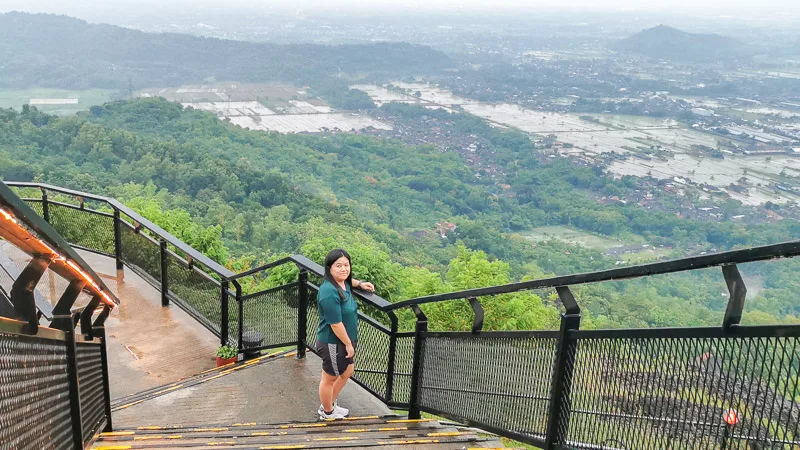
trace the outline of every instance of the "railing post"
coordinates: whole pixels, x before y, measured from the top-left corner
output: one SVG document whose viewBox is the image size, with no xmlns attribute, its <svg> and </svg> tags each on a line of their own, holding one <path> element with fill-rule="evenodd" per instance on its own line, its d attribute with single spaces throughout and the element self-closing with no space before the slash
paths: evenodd
<svg viewBox="0 0 800 450">
<path fill-rule="evenodd" d="M 10 297 L 15 313 L 15 319 L 28 322 L 27 332 L 31 334 L 36 334 L 39 326 L 34 290 L 44 273 L 52 262 L 40 256 L 35 256 L 28 263 L 13 283 L 11 288 Z"/>
<path fill-rule="evenodd" d="M 398 325 L 398 320 L 394 311 L 388 311 L 387 314 L 389 316 L 391 323 L 391 329 L 389 339 L 386 391 L 386 402 L 388 403 L 393 401 L 393 392 L 396 363 L 396 354 Z"/>
<path fill-rule="evenodd" d="M 86 306 L 85 306 L 80 314 L 80 321 L 81 333 L 89 339 L 94 339 L 94 328 L 91 321 L 93 315 L 101 301 L 100 295 L 95 295 Z"/>
<path fill-rule="evenodd" d="M 557 448 L 556 446 L 564 444 L 566 440 L 566 435 L 560 431 L 568 429 L 570 417 L 571 403 L 570 397 L 571 393 L 571 383 L 573 376 L 575 354 L 577 347 L 577 340 L 569 338 L 569 332 L 580 328 L 580 309 L 568 287 L 561 286 L 556 288 L 558 295 L 566 309 L 566 313 L 562 314 L 559 338 L 556 350 L 556 357 L 551 385 L 550 404 L 548 414 L 545 449 L 549 450 Z"/>
<path fill-rule="evenodd" d="M 727 331 L 741 322 L 747 291 L 746 287 L 736 264 L 722 266 L 723 273 L 730 295 L 723 322 L 723 328 Z"/>
<path fill-rule="evenodd" d="M 168 262 L 167 245 L 166 241 L 162 240 L 161 239 L 160 244 L 161 288 L 161 299 L 163 307 L 169 306 L 168 289 L 169 291 L 168 276 Z"/>
<path fill-rule="evenodd" d="M 106 424 L 103 430 L 105 432 L 109 432 L 113 431 L 110 391 L 110 384 L 108 360 L 107 345 L 107 338 L 104 324 L 110 313 L 110 307 L 105 306 L 93 325 L 93 329 L 101 341 L 101 355 L 103 383 L 104 407 L 106 418 Z"/>
<path fill-rule="evenodd" d="M 115 246 L 114 251 L 116 263 L 116 269 L 119 277 L 119 272 L 123 270 L 122 251 L 121 226 L 121 215 L 119 209 L 114 208 L 113 216 L 114 236 L 114 244 Z"/>
<path fill-rule="evenodd" d="M 71 419 L 73 438 L 73 444 L 75 449 L 83 449 L 83 435 L 82 414 L 80 400 L 80 394 L 77 361 L 77 353 L 75 337 L 75 320 L 71 316 L 69 320 L 69 325 L 65 327 L 67 354 L 67 366 L 71 415 Z"/>
<path fill-rule="evenodd" d="M 482 306 L 478 300 L 474 297 L 470 297 L 467 299 L 474 313 L 473 326 L 471 330 L 473 334 L 479 334 L 483 328 L 484 322 L 484 310 Z"/>
<path fill-rule="evenodd" d="M 220 335 L 220 341 L 221 345 L 227 345 L 229 340 L 229 283 L 227 279 L 223 279 L 220 284 L 221 288 L 221 312 Z"/>
<path fill-rule="evenodd" d="M 415 305 L 412 308 L 417 318 L 415 329 L 415 337 L 413 355 L 413 362 L 409 408 L 408 419 L 420 419 L 421 415 L 419 400 L 419 391 L 421 379 L 424 333 L 426 333 L 428 325 L 427 317 L 419 307 Z"/>
<path fill-rule="evenodd" d="M 51 222 L 50 217 L 49 204 L 47 192 L 45 189 L 41 189 L 42 195 L 42 204 L 43 212 L 42 216 L 45 221 L 45 222 L 49 223 Z"/>
<path fill-rule="evenodd" d="M 241 285 L 234 279 L 235 293 L 235 297 L 238 307 L 238 314 L 239 318 L 238 325 L 238 353 L 242 354 L 244 349 L 243 346 L 244 310 L 243 312 L 242 290 Z"/>
<path fill-rule="evenodd" d="M 110 432 L 113 430 L 110 391 L 110 384 L 107 349 L 107 342 L 105 328 L 104 326 L 96 330 L 101 340 L 101 355 L 102 365 L 103 385 L 104 407 L 106 418 L 106 425 L 103 430 L 105 432 Z"/>
<path fill-rule="evenodd" d="M 308 288 L 307 284 L 308 278 L 308 271 L 304 268 L 300 268 L 298 279 L 299 284 L 298 289 L 299 300 L 298 305 L 298 335 L 297 352 L 296 359 L 304 359 L 306 355 L 307 337 L 307 320 L 308 298 Z"/>
</svg>

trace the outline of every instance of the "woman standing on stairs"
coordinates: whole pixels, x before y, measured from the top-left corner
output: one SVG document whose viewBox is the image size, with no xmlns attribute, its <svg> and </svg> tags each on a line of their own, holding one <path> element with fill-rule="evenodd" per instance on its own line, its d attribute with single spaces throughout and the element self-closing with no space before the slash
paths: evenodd
<svg viewBox="0 0 800 450">
<path fill-rule="evenodd" d="M 319 393 L 321 404 L 318 411 L 320 419 L 346 418 L 350 411 L 336 404 L 337 397 L 354 371 L 355 346 L 357 341 L 358 305 L 352 294 L 352 288 L 359 288 L 371 292 L 375 289 L 371 283 L 352 279 L 350 255 L 343 249 L 334 249 L 328 253 L 324 261 L 325 268 L 324 281 L 320 287 L 317 296 L 318 309 L 320 318 L 317 336 L 317 349 L 323 360 L 323 370 L 319 387 Z"/>
</svg>

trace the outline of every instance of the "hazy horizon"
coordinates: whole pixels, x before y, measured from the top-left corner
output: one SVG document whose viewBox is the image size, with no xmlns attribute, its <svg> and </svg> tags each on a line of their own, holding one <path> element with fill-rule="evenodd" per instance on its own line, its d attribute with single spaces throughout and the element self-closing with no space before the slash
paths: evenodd
<svg viewBox="0 0 800 450">
<path fill-rule="evenodd" d="M 0 12 L 17 11 L 64 14 L 84 18 L 96 19 L 106 15 L 120 17 L 126 14 L 142 15 L 155 10 L 182 12 L 187 14 L 214 11 L 249 13 L 266 12 L 293 12 L 301 10 L 306 14 L 325 11 L 338 11 L 344 13 L 394 13 L 409 14 L 430 12 L 443 13 L 495 12 L 500 13 L 516 11 L 610 13 L 618 12 L 665 13 L 686 16 L 714 16 L 743 20 L 753 17 L 800 18 L 800 3 L 790 0 L 765 0 L 755 3 L 749 0 L 674 0 L 670 2 L 647 0 L 642 1 L 620 0 L 575 0 L 566 3 L 558 0 L 501 0 L 488 5 L 484 2 L 473 0 L 462 1 L 450 0 L 408 0 L 400 4 L 387 0 L 339 0 L 335 2 L 325 2 L 318 0 L 272 1 L 267 4 L 242 0 L 232 0 L 222 3 L 210 0 L 171 0 L 164 2 L 153 0 L 122 0 L 111 3 L 95 0 L 70 3 L 56 0 L 31 2 L 23 0 L 0 0 Z"/>
</svg>

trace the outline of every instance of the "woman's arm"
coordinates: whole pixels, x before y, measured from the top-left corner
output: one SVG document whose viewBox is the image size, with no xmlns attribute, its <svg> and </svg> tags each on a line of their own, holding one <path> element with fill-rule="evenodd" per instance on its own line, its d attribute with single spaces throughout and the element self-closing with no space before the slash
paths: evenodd
<svg viewBox="0 0 800 450">
<path fill-rule="evenodd" d="M 353 288 L 357 288 L 370 292 L 374 292 L 375 288 L 373 284 L 369 282 L 359 280 L 355 279 L 352 279 L 352 281 L 351 285 Z"/>
<path fill-rule="evenodd" d="M 351 359 L 354 355 L 354 349 L 352 343 L 342 322 L 338 322 L 340 323 L 330 324 L 331 328 L 334 333 L 345 346 L 346 348 L 346 357 Z"/>
</svg>

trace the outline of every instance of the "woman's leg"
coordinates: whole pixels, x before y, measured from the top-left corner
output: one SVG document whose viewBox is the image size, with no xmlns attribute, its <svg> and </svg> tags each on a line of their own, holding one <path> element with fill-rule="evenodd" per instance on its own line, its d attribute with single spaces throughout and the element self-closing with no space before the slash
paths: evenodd
<svg viewBox="0 0 800 450">
<path fill-rule="evenodd" d="M 319 395 L 321 403 L 325 411 L 333 411 L 333 403 L 336 397 L 334 394 L 335 385 L 340 377 L 330 375 L 323 370 L 322 372 L 321 379 L 319 386 Z"/>
<path fill-rule="evenodd" d="M 354 364 L 348 364 L 347 368 L 343 374 L 336 378 L 333 384 L 332 389 L 332 403 L 337 399 L 339 394 L 347 382 L 354 372 Z"/>
</svg>

